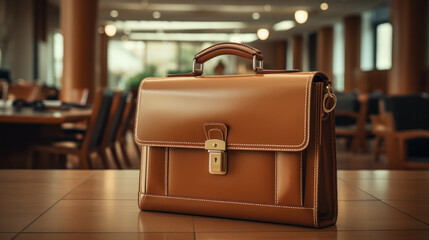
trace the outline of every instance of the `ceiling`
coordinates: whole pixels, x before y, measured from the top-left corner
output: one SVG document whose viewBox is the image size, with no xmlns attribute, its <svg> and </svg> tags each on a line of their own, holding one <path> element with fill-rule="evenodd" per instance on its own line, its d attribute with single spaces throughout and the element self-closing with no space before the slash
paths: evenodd
<svg viewBox="0 0 429 240">
<path fill-rule="evenodd" d="M 179 1 L 171 0 L 99 0 L 99 8 L 100 10 L 98 15 L 100 23 L 109 23 L 117 21 L 132 20 L 161 21 L 192 21 L 205 22 L 209 21 L 224 22 L 240 22 L 246 24 L 238 29 L 229 28 L 223 29 L 198 29 L 176 30 L 172 29 L 164 30 L 165 33 L 231 33 L 256 33 L 257 29 L 262 28 L 270 29 L 270 39 L 277 39 L 284 38 L 298 32 L 312 31 L 322 26 L 331 24 L 348 15 L 358 14 L 366 10 L 374 8 L 388 2 L 388 0 L 271 0 L 267 1 L 255 0 L 217 0 L 213 1 L 203 0 L 183 0 Z M 308 21 L 304 24 L 298 24 L 292 29 L 285 31 L 275 31 L 272 29 L 273 25 L 281 21 L 288 20 L 294 20 L 294 12 L 297 10 L 307 10 L 309 14 Z M 134 32 L 157 32 L 153 29 L 128 29 Z M 323 2 L 329 3 L 329 8 L 325 11 L 320 10 L 320 4 Z M 153 14 L 155 11 L 159 11 L 162 16 L 158 19 L 154 19 Z M 254 20 L 251 15 L 255 12 L 258 12 L 260 16 L 259 20 Z M 116 18 L 111 17 L 111 10 L 117 10 L 119 14 Z M 118 33 L 116 37 L 123 35 L 122 30 L 118 29 Z"/>
</svg>

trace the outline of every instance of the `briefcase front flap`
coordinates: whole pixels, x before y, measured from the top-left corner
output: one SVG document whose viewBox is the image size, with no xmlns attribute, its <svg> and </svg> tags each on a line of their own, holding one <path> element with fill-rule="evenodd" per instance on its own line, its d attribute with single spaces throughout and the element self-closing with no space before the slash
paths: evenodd
<svg viewBox="0 0 429 240">
<path fill-rule="evenodd" d="M 139 145 L 187 148 L 205 148 L 205 142 L 211 138 L 225 140 L 227 149 L 270 151 L 301 151 L 307 147 L 309 138 L 311 83 L 315 75 L 314 73 L 288 73 L 286 74 L 268 74 L 221 76 L 182 77 L 168 78 L 147 78 L 140 84 L 136 120 L 135 140 Z M 212 137 L 208 136 L 208 126 L 213 126 Z"/>
</svg>

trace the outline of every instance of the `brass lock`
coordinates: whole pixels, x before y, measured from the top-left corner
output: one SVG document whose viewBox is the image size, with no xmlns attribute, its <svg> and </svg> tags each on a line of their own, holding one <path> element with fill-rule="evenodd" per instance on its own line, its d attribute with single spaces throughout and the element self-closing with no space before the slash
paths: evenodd
<svg viewBox="0 0 429 240">
<path fill-rule="evenodd" d="M 226 149 L 226 142 L 221 140 L 215 139 L 210 139 L 212 140 L 207 140 L 205 143 L 205 149 L 208 150 L 209 156 L 209 172 L 210 174 L 221 175 L 225 175 L 227 172 L 227 154 L 225 153 Z"/>
</svg>

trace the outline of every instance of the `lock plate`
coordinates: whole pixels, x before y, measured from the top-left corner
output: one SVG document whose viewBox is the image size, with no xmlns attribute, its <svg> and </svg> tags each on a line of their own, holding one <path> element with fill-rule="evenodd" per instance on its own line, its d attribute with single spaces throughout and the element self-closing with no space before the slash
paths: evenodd
<svg viewBox="0 0 429 240">
<path fill-rule="evenodd" d="M 225 141 L 214 139 L 210 139 L 212 140 L 207 140 L 205 143 L 205 149 L 208 150 L 209 156 L 209 172 L 210 174 L 221 175 L 225 175 L 227 172 L 227 155 L 225 152 L 226 148 L 226 144 Z"/>
</svg>

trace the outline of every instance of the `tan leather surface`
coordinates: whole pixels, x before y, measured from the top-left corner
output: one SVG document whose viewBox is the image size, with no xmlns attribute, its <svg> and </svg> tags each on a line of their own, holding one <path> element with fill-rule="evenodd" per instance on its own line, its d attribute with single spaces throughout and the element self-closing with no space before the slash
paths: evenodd
<svg viewBox="0 0 429 240">
<path fill-rule="evenodd" d="M 322 101 L 328 81 L 323 75 L 310 73 L 289 73 L 283 74 L 210 77 L 186 77 L 147 79 L 140 87 L 139 94 L 136 133 L 136 142 L 148 150 L 148 154 L 142 153 L 142 165 L 140 185 L 139 206 L 142 210 L 152 210 L 275 222 L 320 228 L 335 224 L 337 213 L 336 168 L 334 123 L 333 112 L 326 114 L 322 111 Z M 221 139 L 227 141 L 228 171 L 226 175 L 213 175 L 208 172 L 209 155 L 203 144 L 208 139 Z M 268 145 L 281 144 L 296 144 L 302 141 L 306 143 L 300 147 L 273 147 Z M 263 144 L 268 146 L 255 146 L 249 144 Z M 161 143 L 157 140 L 170 141 Z M 143 159 L 146 155 L 147 163 Z"/>
<path fill-rule="evenodd" d="M 302 153 L 290 152 L 275 152 L 276 156 L 275 160 L 276 164 L 276 196 L 276 203 L 280 205 L 302 206 L 303 195 L 302 166 L 302 158 L 301 160 Z"/>
<path fill-rule="evenodd" d="M 209 173 L 208 156 L 207 150 L 194 149 L 170 148 L 168 193 L 172 196 L 176 196 L 191 197 L 209 199 L 248 202 L 273 204 L 275 195 L 274 190 L 275 185 L 274 156 L 274 152 L 228 151 L 228 173 L 225 175 L 213 175 Z"/>
<path fill-rule="evenodd" d="M 176 147 L 204 148 L 205 136 L 202 130 L 203 124 L 209 122 L 216 122 L 225 124 L 229 127 L 228 149 L 272 151 L 270 150 L 291 151 L 301 151 L 307 146 L 309 138 L 310 98 L 310 84 L 314 73 L 290 73 L 288 74 L 244 75 L 240 76 L 215 76 L 164 78 L 148 78 L 144 80 L 139 91 L 135 141 L 142 145 Z"/>
</svg>

